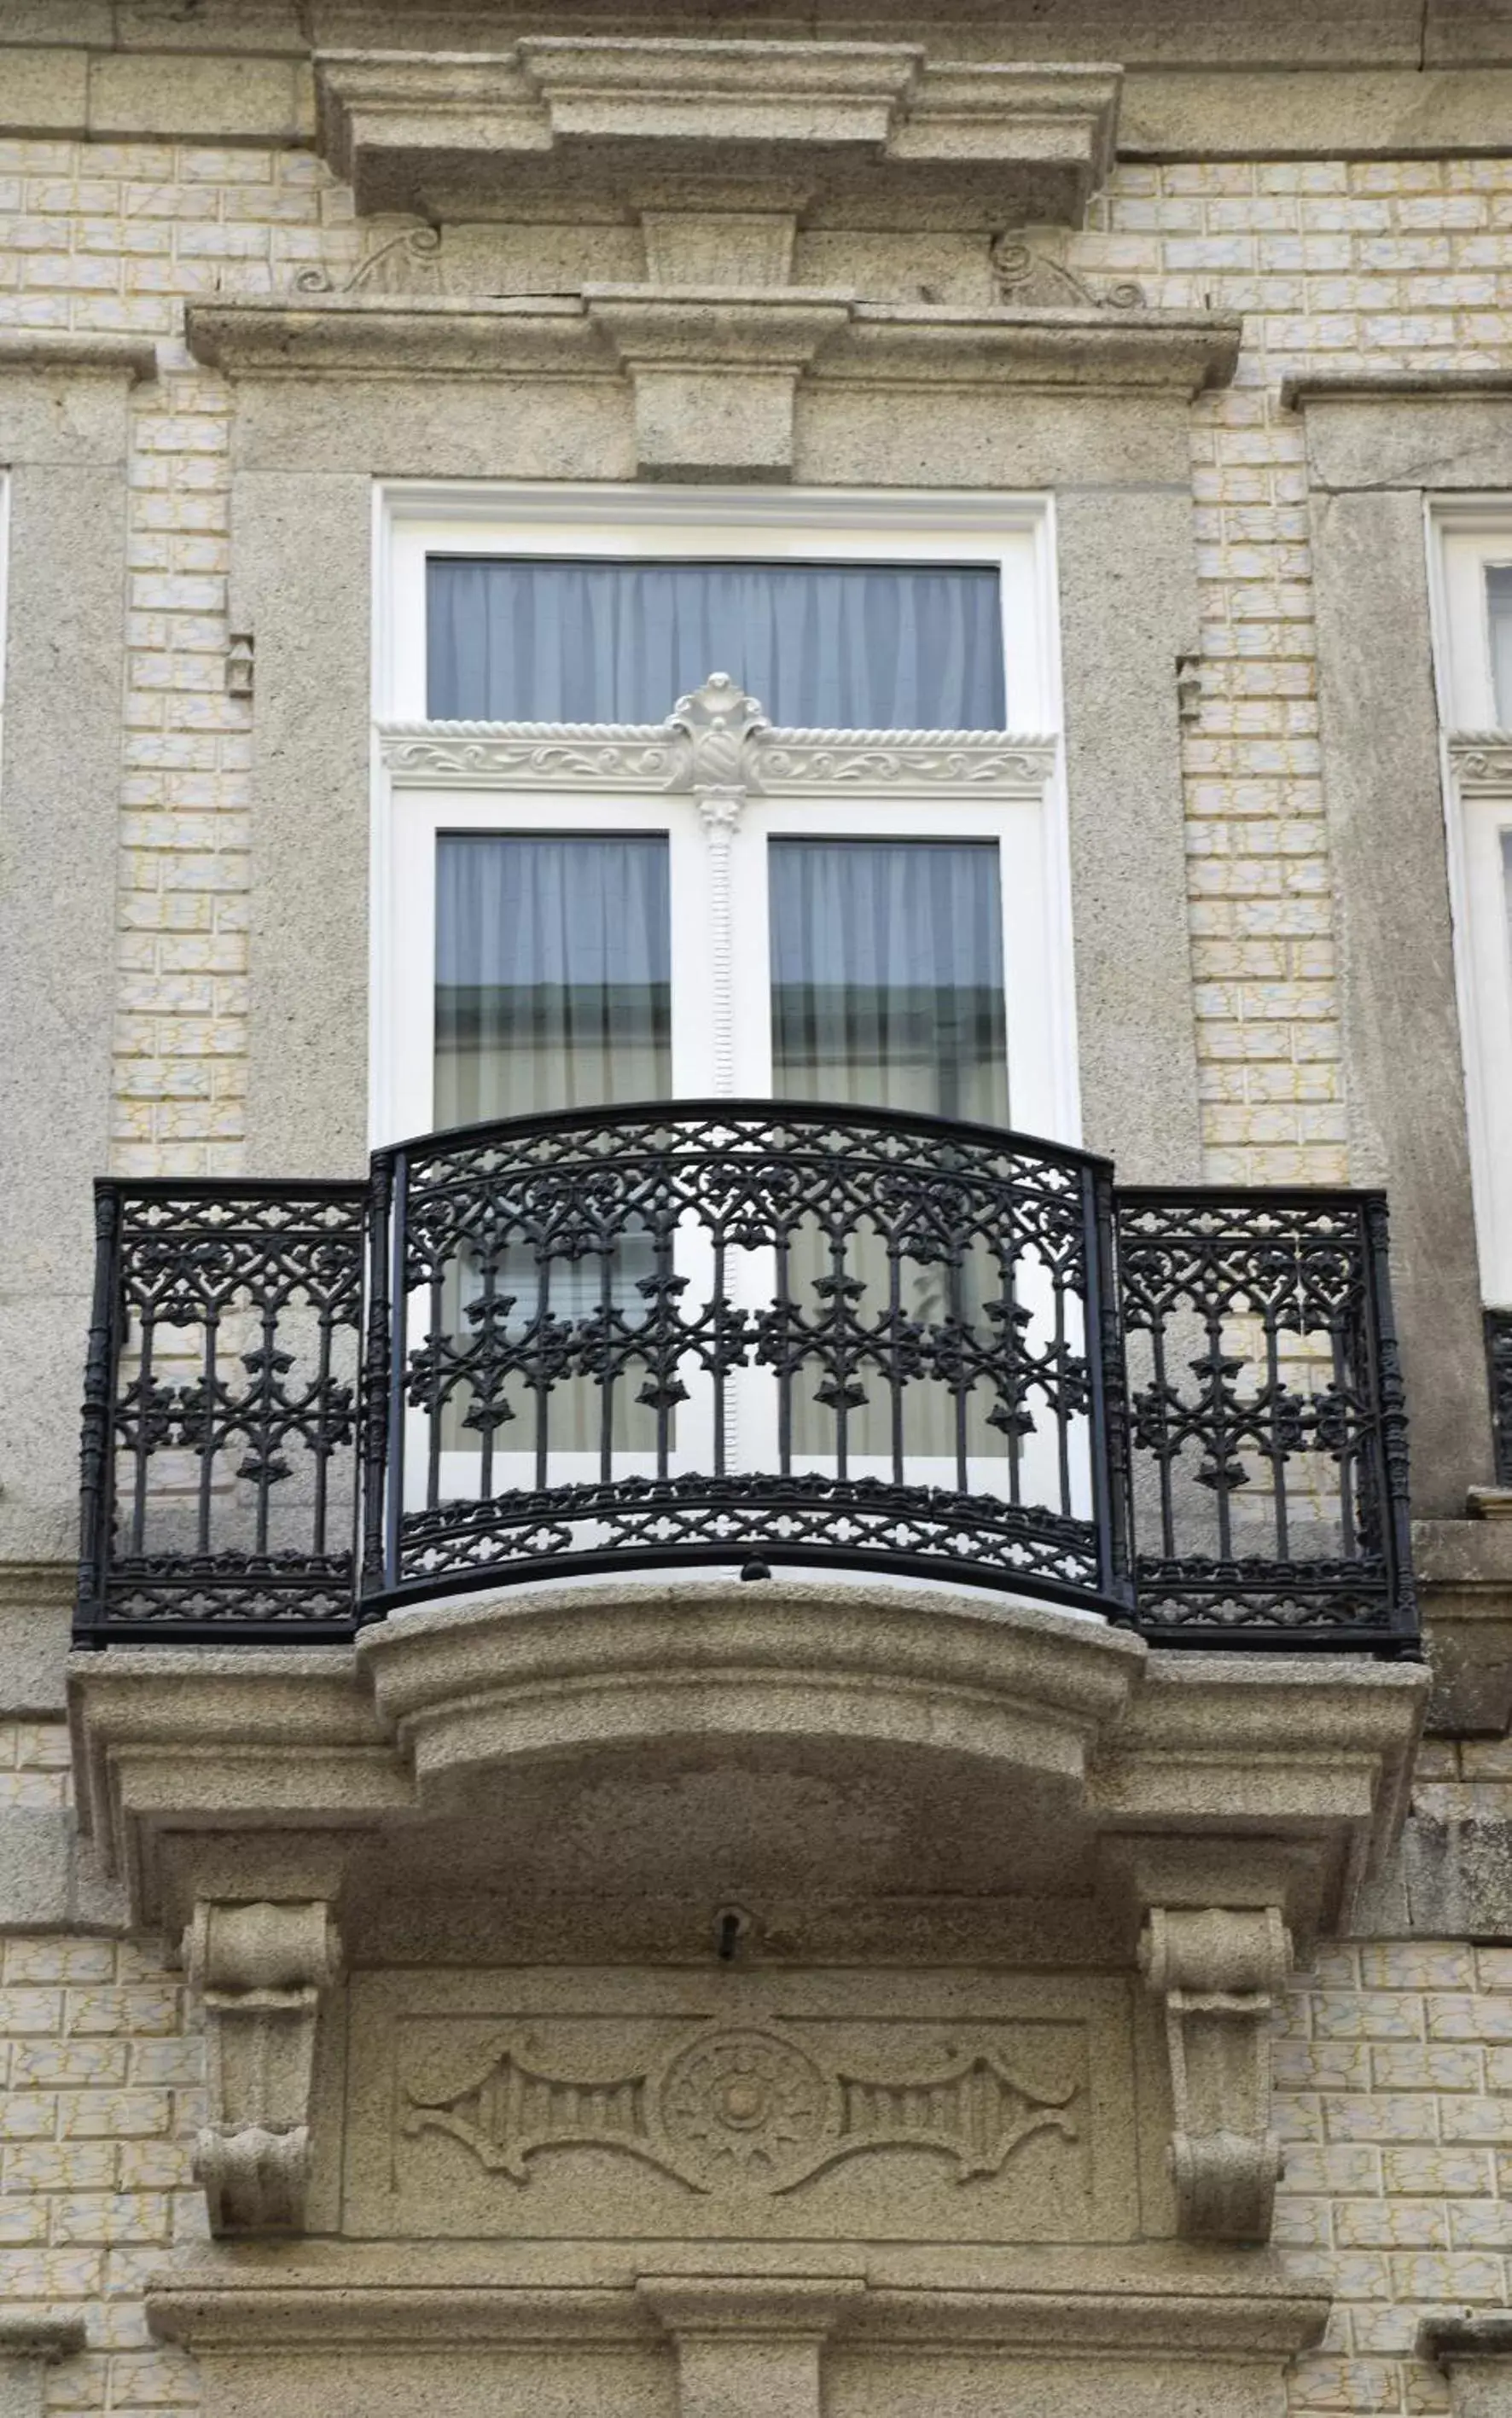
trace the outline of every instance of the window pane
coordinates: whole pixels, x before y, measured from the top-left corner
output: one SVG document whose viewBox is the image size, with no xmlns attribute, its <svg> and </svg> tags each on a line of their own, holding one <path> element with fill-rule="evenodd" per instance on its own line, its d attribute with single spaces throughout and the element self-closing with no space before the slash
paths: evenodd
<svg viewBox="0 0 1512 2418">
<path fill-rule="evenodd" d="M 1512 727 L 1512 566 L 1489 566 L 1485 574 L 1494 704 L 1497 727 Z"/>
<path fill-rule="evenodd" d="M 666 842 L 658 834 L 630 837 L 441 834 L 438 840 L 436 880 L 435 1124 L 439 1126 L 580 1105 L 663 1097 L 670 1091 L 670 942 Z"/>
<path fill-rule="evenodd" d="M 1008 1106 L 998 849 L 993 842 L 798 840 L 773 840 L 770 852 L 773 1090 L 776 1096 L 896 1108 L 1006 1125 Z"/>
<path fill-rule="evenodd" d="M 1000 728 L 1006 712 L 998 572 L 993 567 L 630 561 L 445 558 L 428 560 L 428 712 L 441 719 L 660 722 L 714 670 L 729 673 L 780 726 L 862 728 Z"/>
</svg>

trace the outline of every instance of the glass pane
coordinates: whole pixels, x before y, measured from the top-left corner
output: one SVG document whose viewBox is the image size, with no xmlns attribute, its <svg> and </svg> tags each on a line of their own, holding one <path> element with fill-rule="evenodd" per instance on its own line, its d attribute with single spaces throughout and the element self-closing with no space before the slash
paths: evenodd
<svg viewBox="0 0 1512 2418">
<path fill-rule="evenodd" d="M 440 1126 L 564 1108 L 666 1097 L 670 1091 L 670 944 L 667 846 L 664 836 L 440 834 L 436 872 L 435 1125 Z M 485 1495 L 495 1481 L 495 1452 L 534 1450 L 547 1420 L 554 1452 L 594 1455 L 655 1448 L 657 1417 L 639 1397 L 649 1372 L 632 1355 L 611 1386 L 583 1373 L 566 1373 L 543 1395 L 533 1395 L 521 1370 L 501 1375 L 512 1356 L 528 1363 L 533 1330 L 549 1328 L 592 1364 L 591 1335 L 599 1327 L 610 1338 L 643 1325 L 659 1259 L 653 1235 L 624 1223 L 607 1244 L 532 1232 L 536 1212 L 523 1195 L 512 1232 L 464 1246 L 449 1264 L 426 1313 L 430 1336 L 442 1335 L 466 1377 L 449 1396 L 435 1432 L 443 1451 L 477 1455 Z"/>
<path fill-rule="evenodd" d="M 781 726 L 863 728 L 1000 728 L 1006 714 L 999 574 L 995 567 L 442 558 L 427 561 L 428 712 L 442 719 L 660 722 L 714 670 L 730 673 Z"/>
<path fill-rule="evenodd" d="M 435 1124 L 439 1126 L 575 1106 L 663 1097 L 670 1091 L 670 947 L 667 851 L 664 837 L 470 835 L 442 834 L 438 840 L 436 877 Z"/>
<path fill-rule="evenodd" d="M 770 851 L 773 1092 L 779 1097 L 892 1108 L 1005 1125 L 1008 1110 L 999 863 L 995 843 L 774 839 Z M 784 1420 L 799 1458 L 901 1474 L 901 1453 L 941 1463 L 936 1482 L 952 1483 L 962 1462 L 1011 1463 L 1017 1438 L 992 1420 L 996 1402 L 988 1385 L 917 1374 L 900 1403 L 891 1399 L 870 1339 L 893 1336 L 902 1318 L 943 1371 L 994 1340 L 1019 1310 L 1010 1277 L 981 1235 L 955 1249 L 922 1231 L 910 1241 L 859 1222 L 839 1246 L 817 1209 L 796 1226 L 787 1246 L 784 1284 L 811 1339 L 800 1367 L 785 1381 Z"/>
<path fill-rule="evenodd" d="M 1486 589 L 1495 716 L 1497 727 L 1512 727 L 1512 566 L 1489 566 L 1486 572 Z"/>
<path fill-rule="evenodd" d="M 889 1107 L 1003 1125 L 1008 1116 L 999 854 L 995 842 L 774 839 L 770 849 L 773 1087 L 775 1096 Z"/>
</svg>

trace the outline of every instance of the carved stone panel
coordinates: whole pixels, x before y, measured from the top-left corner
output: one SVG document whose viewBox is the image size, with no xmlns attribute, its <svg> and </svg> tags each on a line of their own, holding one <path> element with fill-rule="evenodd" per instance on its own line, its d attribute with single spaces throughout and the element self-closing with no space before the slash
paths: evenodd
<svg viewBox="0 0 1512 2418">
<path fill-rule="evenodd" d="M 361 1975 L 352 1984 L 352 2092 L 346 2158 L 345 2227 L 359 2234 L 680 2236 L 1022 2241 L 1129 2238 L 1136 2227 L 1129 1983 L 1117 1978 L 580 1971 L 555 1970 Z"/>
</svg>

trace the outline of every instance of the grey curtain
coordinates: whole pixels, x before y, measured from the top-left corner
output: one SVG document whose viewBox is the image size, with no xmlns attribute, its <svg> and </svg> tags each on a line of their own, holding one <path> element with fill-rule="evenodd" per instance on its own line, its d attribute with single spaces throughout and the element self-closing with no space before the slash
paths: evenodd
<svg viewBox="0 0 1512 2418">
<path fill-rule="evenodd" d="M 831 840 L 773 839 L 769 859 L 774 1093 L 778 1096 L 891 1107 L 1005 1125 L 1008 1106 L 998 850 L 992 842 Z"/>
<path fill-rule="evenodd" d="M 1499 727 L 1512 727 L 1512 566 L 1489 566 L 1485 574 L 1496 719 Z"/>
<path fill-rule="evenodd" d="M 713 670 L 728 672 L 783 726 L 865 728 L 1000 728 L 1005 723 L 1004 665 L 997 570 L 984 567 L 443 558 L 427 562 L 428 712 L 439 719 L 659 722 Z"/>
<path fill-rule="evenodd" d="M 438 1126 L 559 1108 L 665 1096 L 670 1090 L 670 939 L 666 843 L 660 834 L 616 836 L 440 835 L 436 869 L 435 1122 Z"/>
</svg>

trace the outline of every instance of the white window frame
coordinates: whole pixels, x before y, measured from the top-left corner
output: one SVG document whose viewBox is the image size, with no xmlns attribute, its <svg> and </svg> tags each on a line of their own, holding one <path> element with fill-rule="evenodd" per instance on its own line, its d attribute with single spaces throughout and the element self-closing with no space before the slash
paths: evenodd
<svg viewBox="0 0 1512 2418">
<path fill-rule="evenodd" d="M 374 487 L 371 1135 L 377 1147 L 428 1127 L 433 1026 L 435 834 L 443 830 L 562 828 L 567 795 L 489 794 L 488 778 L 399 783 L 385 759 L 385 732 L 426 725 L 425 565 L 429 554 L 548 554 L 803 560 L 956 561 L 997 568 L 1003 613 L 1008 739 L 1051 742 L 1034 796 L 989 802 L 940 795 L 922 823 L 919 804 L 885 799 L 847 807 L 751 800 L 729 848 L 728 880 L 746 906 L 752 882 L 764 883 L 764 839 L 769 831 L 885 830 L 904 822 L 910 834 L 1013 836 L 1014 862 L 1032 868 L 1022 886 L 1004 880 L 1005 967 L 1009 967 L 1010 1104 L 1016 1125 L 1072 1144 L 1080 1134 L 1052 498 L 1046 497 L 580 485 L 473 485 L 405 481 Z M 695 872 L 685 838 L 672 847 L 675 960 L 685 968 L 707 942 L 707 914 L 695 900 Z M 674 995 L 673 1092 L 714 1092 L 705 1033 L 678 1016 Z M 770 1040 L 749 1017 L 737 1022 L 733 1091 L 761 1094 L 770 1087 Z M 600 828 L 666 829 L 662 801 L 616 799 Z M 759 979 L 750 958 L 755 921 L 746 914 L 734 931 L 733 981 Z"/>
<path fill-rule="evenodd" d="M 1439 705 L 1449 885 L 1474 1211 L 1483 1298 L 1489 1307 L 1512 1308 L 1512 944 L 1509 941 L 1502 854 L 1504 838 L 1512 835 L 1512 728 L 1498 727 L 1484 578 L 1488 567 L 1512 567 L 1512 495 L 1426 500 L 1435 677 Z"/>
</svg>

